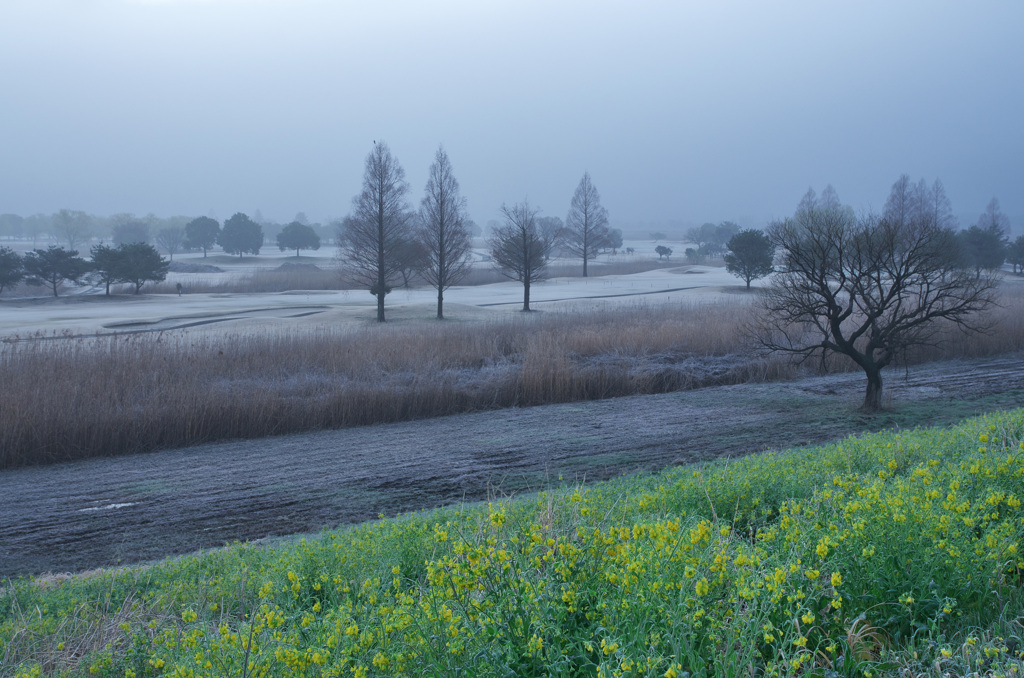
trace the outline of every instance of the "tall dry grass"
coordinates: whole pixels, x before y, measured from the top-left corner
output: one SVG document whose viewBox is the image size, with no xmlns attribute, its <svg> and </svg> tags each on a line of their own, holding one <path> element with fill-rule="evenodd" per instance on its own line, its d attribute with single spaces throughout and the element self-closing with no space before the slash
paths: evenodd
<svg viewBox="0 0 1024 678">
<path fill-rule="evenodd" d="M 99 338 L 7 342 L 0 347 L 0 468 L 139 452 L 230 438 L 253 438 L 289 432 L 380 423 L 496 408 L 593 399 L 791 377 L 796 369 L 786 356 L 759 356 L 744 330 L 751 308 L 740 303 L 728 306 L 652 306 L 608 311 L 529 314 L 506 320 L 474 323 L 431 322 L 308 333 L 275 333 L 199 338 L 188 335 L 139 334 Z M 960 342 L 953 333 L 940 347 L 916 352 L 908 360 L 988 355 L 1024 349 L 1024 296 L 1007 298 L 991 333 Z M 849 363 L 833 362 L 832 368 L 849 369 Z"/>
</svg>

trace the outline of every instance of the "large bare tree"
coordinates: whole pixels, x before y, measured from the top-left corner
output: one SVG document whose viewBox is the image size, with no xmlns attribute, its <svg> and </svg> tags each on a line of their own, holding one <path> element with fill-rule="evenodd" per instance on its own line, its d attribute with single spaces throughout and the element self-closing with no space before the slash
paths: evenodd
<svg viewBox="0 0 1024 678">
<path fill-rule="evenodd" d="M 51 217 L 51 236 L 53 240 L 67 244 L 67 250 L 74 250 L 87 243 L 92 237 L 92 219 L 83 211 L 62 209 Z"/>
<path fill-rule="evenodd" d="M 596 257 L 600 250 L 608 246 L 609 235 L 607 211 L 600 203 L 600 195 L 591 180 L 589 173 L 585 172 L 574 193 L 565 224 L 566 233 L 565 246 L 569 251 L 583 260 L 583 277 L 588 277 L 588 261 Z"/>
<path fill-rule="evenodd" d="M 763 295 L 759 332 L 761 343 L 769 349 L 797 354 L 805 359 L 834 352 L 848 356 L 864 371 L 868 380 L 862 409 L 873 412 L 881 408 L 883 389 L 881 371 L 911 346 L 931 343 L 942 324 L 952 324 L 967 332 L 984 328 L 977 314 L 993 305 L 996 277 L 975 274 L 964 269 L 957 252 L 955 232 L 936 219 L 936 212 L 917 200 L 904 206 L 906 183 L 902 179 L 895 184 L 883 217 L 867 216 L 858 219 L 850 208 L 840 205 L 833 191 L 827 189 L 818 200 L 810 191 L 793 218 L 771 224 L 766 232 L 783 254 L 783 266 Z"/>
<path fill-rule="evenodd" d="M 531 207 L 527 201 L 510 206 L 502 205 L 501 212 L 504 218 L 504 223 L 494 228 L 489 243 L 491 254 L 495 264 L 505 276 L 523 283 L 524 287 L 523 311 L 530 311 L 530 289 L 532 284 L 546 277 L 547 256 L 552 246 L 552 236 L 546 235 L 538 229 L 536 216 L 539 210 Z"/>
<path fill-rule="evenodd" d="M 179 251 L 185 242 L 186 236 L 185 228 L 180 226 L 169 226 L 159 230 L 156 235 L 155 239 L 157 246 L 165 252 L 169 257 L 170 261 L 173 261 L 173 255 Z"/>
<path fill-rule="evenodd" d="M 454 175 L 448 154 L 439 146 L 429 171 L 429 175 L 420 209 L 419 239 L 425 250 L 425 259 L 421 273 L 428 282 L 437 289 L 437 319 L 443 319 L 443 299 L 444 291 L 462 279 L 470 269 L 470 255 L 471 239 L 467 225 L 466 200 L 460 194 L 459 184 Z"/>
<path fill-rule="evenodd" d="M 373 150 L 366 156 L 362 192 L 353 199 L 353 212 L 344 222 L 342 239 L 346 243 L 349 274 L 355 282 L 366 286 L 377 299 L 377 322 L 385 322 L 385 298 L 401 274 L 400 249 L 410 237 L 410 212 L 405 197 L 408 190 L 404 171 L 384 142 L 375 142 Z"/>
</svg>

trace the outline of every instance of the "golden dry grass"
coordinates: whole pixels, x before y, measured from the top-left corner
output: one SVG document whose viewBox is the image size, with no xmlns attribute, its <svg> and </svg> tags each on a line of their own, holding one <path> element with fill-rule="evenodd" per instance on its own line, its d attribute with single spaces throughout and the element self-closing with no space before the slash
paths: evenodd
<svg viewBox="0 0 1024 678">
<path fill-rule="evenodd" d="M 131 453 L 231 438 L 252 438 L 289 432 L 390 422 L 479 410 L 672 391 L 708 385 L 773 380 L 792 376 L 796 369 L 786 356 L 760 356 L 744 331 L 751 307 L 740 301 L 732 306 L 658 306 L 591 312 L 552 312 L 487 322 L 424 322 L 305 333 L 272 333 L 198 338 L 187 335 L 141 334 L 77 340 L 24 341 L 2 344 L 0 355 L 0 468 Z M 937 346 L 921 348 L 906 357 L 908 362 L 991 355 L 1024 349 L 1024 295 L 1004 295 L 1004 306 L 993 313 L 994 327 L 988 334 L 965 337 L 952 330 Z M 847 360 L 832 360 L 830 369 L 851 369 Z"/>
</svg>

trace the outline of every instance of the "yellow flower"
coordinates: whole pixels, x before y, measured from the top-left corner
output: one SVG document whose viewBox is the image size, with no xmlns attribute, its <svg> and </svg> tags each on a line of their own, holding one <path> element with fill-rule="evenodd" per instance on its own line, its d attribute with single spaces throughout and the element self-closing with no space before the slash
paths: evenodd
<svg viewBox="0 0 1024 678">
<path fill-rule="evenodd" d="M 839 587 L 843 582 L 842 575 L 838 572 L 834 572 L 831 577 L 831 583 L 833 587 Z"/>
</svg>

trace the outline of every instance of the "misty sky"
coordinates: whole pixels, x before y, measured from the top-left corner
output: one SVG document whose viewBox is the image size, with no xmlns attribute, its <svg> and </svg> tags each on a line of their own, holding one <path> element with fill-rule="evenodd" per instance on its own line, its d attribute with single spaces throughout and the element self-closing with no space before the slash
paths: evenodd
<svg viewBox="0 0 1024 678">
<path fill-rule="evenodd" d="M 301 209 L 314 221 L 348 213 L 374 139 L 386 141 L 406 170 L 412 204 L 418 204 L 435 148 L 443 142 L 478 223 L 494 218 L 501 203 L 528 199 L 547 215 L 563 217 L 583 170 L 589 170 L 616 227 L 732 220 L 751 226 L 791 213 L 806 188 L 831 183 L 855 209 L 880 209 L 892 182 L 902 173 L 943 181 L 956 213 L 974 218 L 993 195 L 1024 233 L 1024 4 L 1018 0 L 968 2 L 692 1 L 638 2 L 498 0 L 0 0 L 0 212 L 26 214 L 70 208 L 96 213 L 212 214 L 222 220 L 238 210 L 285 222 Z"/>
</svg>

